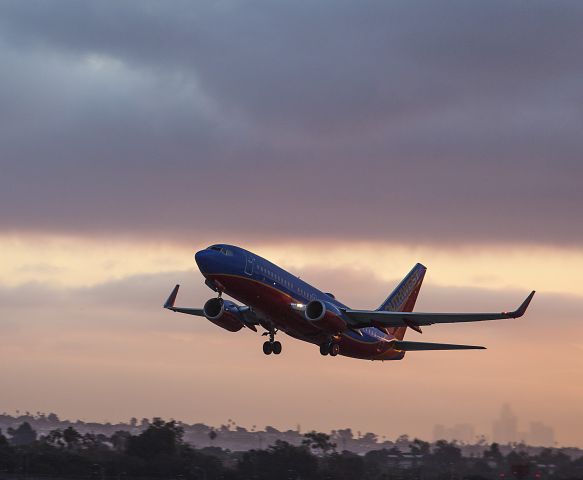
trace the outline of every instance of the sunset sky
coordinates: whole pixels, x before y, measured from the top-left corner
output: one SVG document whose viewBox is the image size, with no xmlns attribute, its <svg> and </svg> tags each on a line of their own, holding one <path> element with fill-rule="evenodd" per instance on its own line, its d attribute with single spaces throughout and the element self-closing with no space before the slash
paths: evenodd
<svg viewBox="0 0 583 480">
<path fill-rule="evenodd" d="M 157 416 L 218 425 L 231 418 L 241 425 L 372 431 L 393 438 L 405 432 L 430 440 L 434 424 L 473 423 L 478 433 L 491 434 L 491 423 L 504 402 L 513 405 L 524 431 L 531 420 L 553 425 L 559 445 L 583 445 L 583 353 L 583 5 L 580 1 L 494 0 L 488 2 L 376 0 L 127 1 L 0 1 L 0 411 L 53 411 L 65 418 L 104 421 Z M 200 318 L 171 314 L 160 307 L 175 283 L 183 284 L 177 303 L 197 307 L 212 296 L 194 262 L 193 253 L 211 243 L 239 244 L 277 263 L 354 308 L 375 308 L 417 261 L 429 267 L 416 309 L 441 311 L 506 310 L 516 307 L 533 288 L 538 291 L 527 315 L 520 320 L 426 327 L 422 336 L 410 331 L 406 339 L 487 345 L 488 351 L 408 353 L 403 361 L 382 363 L 320 356 L 317 347 L 283 337 L 283 355 L 266 358 L 260 349 L 264 338 L 248 330 L 233 335 Z"/>
</svg>

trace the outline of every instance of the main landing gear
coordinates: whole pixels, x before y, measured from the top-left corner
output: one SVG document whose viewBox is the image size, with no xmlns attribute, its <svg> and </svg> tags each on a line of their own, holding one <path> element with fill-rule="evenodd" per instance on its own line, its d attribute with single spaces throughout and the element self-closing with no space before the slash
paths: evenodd
<svg viewBox="0 0 583 480">
<path fill-rule="evenodd" d="M 264 354 L 268 355 L 272 353 L 278 356 L 282 351 L 282 345 L 279 341 L 275 341 L 276 330 L 273 329 L 267 332 L 262 335 L 269 335 L 269 340 L 263 343 L 263 350 Z"/>
<path fill-rule="evenodd" d="M 280 342 L 279 341 L 269 342 L 271 341 L 266 341 L 263 345 L 263 350 L 264 354 L 268 355 L 272 353 L 276 355 L 280 354 L 282 350 L 282 346 Z"/>
<path fill-rule="evenodd" d="M 320 354 L 324 356 L 327 355 L 334 356 L 332 357 L 337 356 L 340 352 L 340 344 L 333 340 L 320 345 Z"/>
</svg>

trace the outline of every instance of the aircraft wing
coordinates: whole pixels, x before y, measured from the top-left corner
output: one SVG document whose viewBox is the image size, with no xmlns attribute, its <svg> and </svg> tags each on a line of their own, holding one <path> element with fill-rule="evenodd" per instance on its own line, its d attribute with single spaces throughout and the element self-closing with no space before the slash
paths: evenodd
<svg viewBox="0 0 583 480">
<path fill-rule="evenodd" d="M 446 323 L 469 322 L 504 319 L 517 318 L 523 316 L 526 310 L 535 293 L 533 290 L 518 309 L 509 312 L 489 313 L 430 313 L 414 312 L 376 311 L 342 309 L 342 311 L 348 319 L 350 326 L 354 328 L 361 328 L 370 326 L 381 327 L 398 327 L 405 326 L 416 327 L 440 323 Z"/>
<path fill-rule="evenodd" d="M 174 306 L 177 295 L 179 289 L 179 285 L 176 285 L 172 291 L 170 295 L 164 304 L 163 307 L 170 310 L 175 312 L 188 314 L 205 317 L 203 308 L 190 308 L 176 307 Z"/>
<path fill-rule="evenodd" d="M 256 325 L 260 325 L 260 322 L 253 311 L 247 305 L 239 306 L 229 301 L 224 301 L 229 304 L 226 309 L 233 313 L 237 314 L 239 319 L 244 326 L 256 332 L 257 330 Z M 163 308 L 176 312 L 181 313 L 204 317 L 207 318 L 203 308 L 194 308 L 176 307 L 175 304 L 176 299 L 180 285 L 176 285 L 168 298 L 164 303 Z"/>
<path fill-rule="evenodd" d="M 419 342 L 407 341 L 395 341 L 393 346 L 396 350 L 403 351 L 420 351 L 443 350 L 453 350 L 476 349 L 486 349 L 482 346 L 464 345 L 449 344 L 433 343 Z"/>
</svg>

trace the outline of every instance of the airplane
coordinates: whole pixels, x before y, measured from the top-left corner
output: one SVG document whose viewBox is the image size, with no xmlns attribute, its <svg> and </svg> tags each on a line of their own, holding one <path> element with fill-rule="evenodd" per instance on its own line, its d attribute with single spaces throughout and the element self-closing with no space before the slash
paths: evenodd
<svg viewBox="0 0 583 480">
<path fill-rule="evenodd" d="M 256 332 L 259 325 L 268 338 L 263 344 L 263 353 L 279 355 L 282 351 L 282 344 L 274 338 L 280 330 L 293 338 L 319 346 L 320 354 L 334 357 L 338 355 L 367 360 L 402 360 L 407 351 L 486 349 L 482 346 L 432 343 L 403 340 L 407 328 L 422 334 L 422 327 L 433 324 L 480 321 L 517 318 L 523 316 L 535 293 L 531 292 L 520 306 L 514 311 L 494 313 L 422 313 L 413 311 L 427 268 L 418 262 L 376 310 L 354 310 L 337 300 L 332 293 L 325 293 L 258 255 L 239 247 L 226 244 L 216 244 L 195 253 L 195 260 L 207 286 L 219 295 L 206 302 L 202 308 L 187 308 L 174 306 L 180 285 L 175 286 L 163 307 L 174 312 L 204 317 L 216 325 L 230 332 L 236 332 L 245 327 Z M 238 305 L 221 297 L 223 293 L 244 304 Z"/>
</svg>

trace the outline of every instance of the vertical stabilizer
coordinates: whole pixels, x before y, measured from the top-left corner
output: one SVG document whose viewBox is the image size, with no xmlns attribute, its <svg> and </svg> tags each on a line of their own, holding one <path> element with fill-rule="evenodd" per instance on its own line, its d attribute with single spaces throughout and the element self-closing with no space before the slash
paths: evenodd
<svg viewBox="0 0 583 480">
<path fill-rule="evenodd" d="M 424 276 L 427 268 L 418 262 L 380 306 L 376 311 L 398 311 L 409 312 L 413 311 Z M 394 336 L 399 340 L 403 339 L 407 327 L 385 328 L 386 332 Z M 411 325 L 411 327 L 417 329 L 415 326 Z"/>
</svg>

